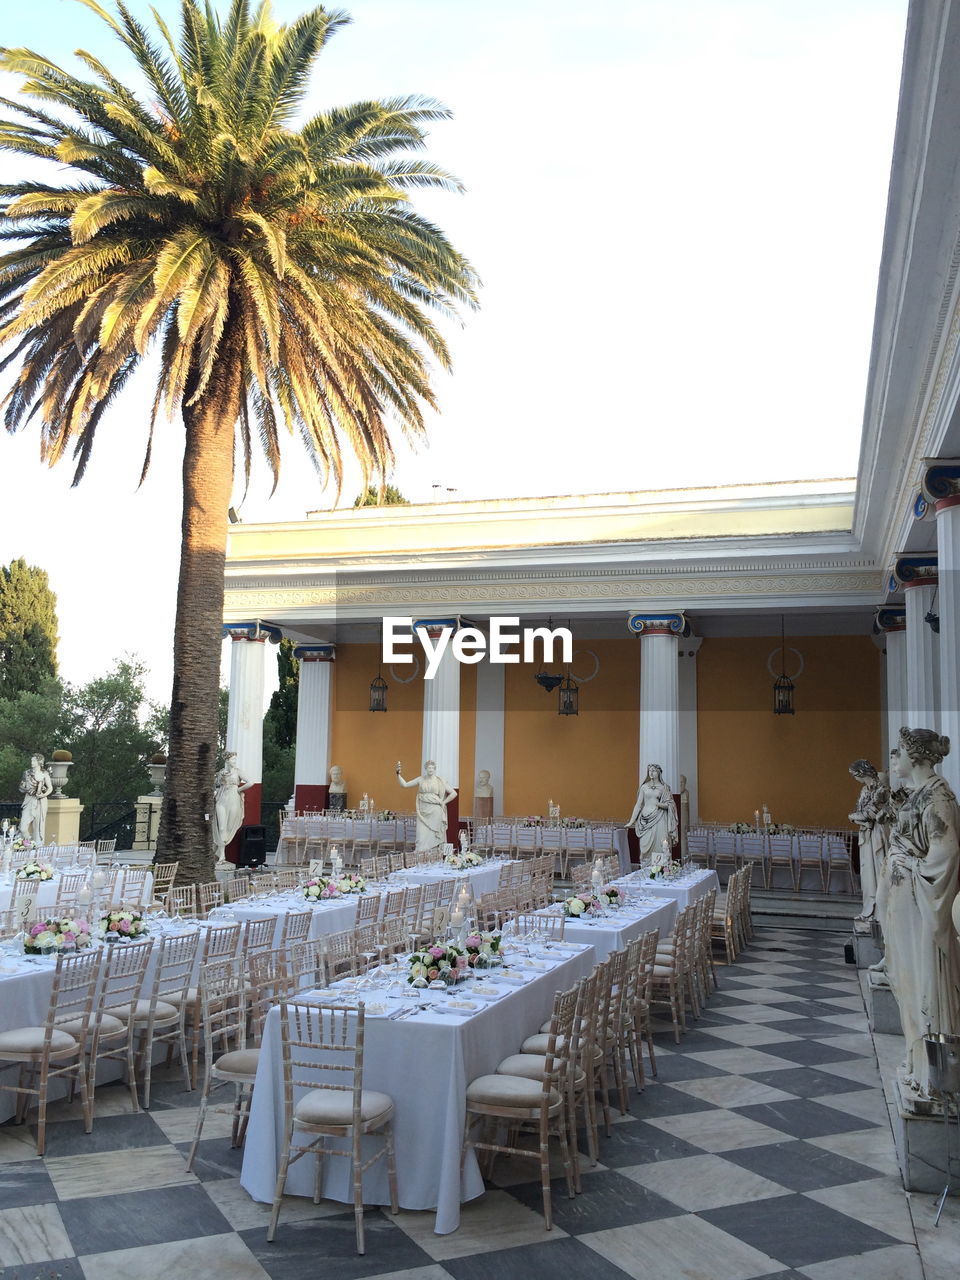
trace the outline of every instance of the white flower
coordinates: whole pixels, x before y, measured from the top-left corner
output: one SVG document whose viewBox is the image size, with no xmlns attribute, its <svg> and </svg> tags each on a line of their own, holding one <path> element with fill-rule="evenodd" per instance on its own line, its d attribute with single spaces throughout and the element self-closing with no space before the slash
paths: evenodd
<svg viewBox="0 0 960 1280">
<path fill-rule="evenodd" d="M 584 903 L 579 898 L 574 898 L 568 901 L 568 908 L 571 915 L 578 916 L 582 914 L 584 910 Z"/>
<path fill-rule="evenodd" d="M 57 941 L 57 937 L 51 930 L 45 930 L 33 939 L 33 943 L 38 947 L 45 947 L 55 945 Z"/>
</svg>

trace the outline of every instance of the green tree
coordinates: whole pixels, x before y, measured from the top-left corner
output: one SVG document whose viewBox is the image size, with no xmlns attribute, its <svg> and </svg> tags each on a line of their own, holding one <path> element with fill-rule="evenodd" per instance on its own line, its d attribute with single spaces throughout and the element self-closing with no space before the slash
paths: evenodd
<svg viewBox="0 0 960 1280">
<path fill-rule="evenodd" d="M 53 749 L 68 748 L 76 729 L 76 719 L 68 692 L 60 680 L 48 676 L 34 688 L 15 692 L 9 697 L 0 698 L 0 799 L 7 803 L 21 801 L 17 786 L 33 752 L 40 751 L 48 758 Z"/>
<path fill-rule="evenodd" d="M 358 495 L 353 504 L 354 508 L 370 506 L 409 505 L 408 501 L 396 487 L 390 484 L 386 484 L 382 492 L 375 486 L 369 485 L 365 491 Z"/>
<path fill-rule="evenodd" d="M 56 675 L 57 622 L 55 594 L 51 591 L 46 571 L 28 564 L 21 557 L 0 568 L 0 699 L 8 699 L 20 691 L 38 690 L 46 679 Z"/>
<path fill-rule="evenodd" d="M 475 301 L 475 274 L 438 228 L 411 209 L 406 192 L 418 188 L 459 189 L 447 172 L 409 153 L 423 146 L 426 125 L 449 114 L 428 98 L 367 101 L 319 113 L 301 123 L 311 71 L 328 38 L 348 21 L 342 13 L 314 7 L 288 26 L 275 22 L 266 3 L 231 0 L 220 17 L 212 4 L 181 0 L 179 39 L 155 16 L 158 32 L 143 25 L 121 0 L 109 11 L 94 0 L 81 0 L 106 23 L 137 64 L 145 88 L 130 89 L 104 62 L 81 50 L 86 79 L 27 49 L 0 52 L 0 70 L 22 77 L 22 101 L 5 103 L 12 117 L 0 123 L 0 147 L 52 165 L 48 183 L 27 176 L 0 191 L 1 232 L 14 246 L 0 258 L 0 339 L 20 362 L 4 415 L 11 431 L 34 419 L 41 428 L 41 457 L 52 465 L 72 449 L 80 479 L 104 413 L 150 351 L 159 355 L 150 438 L 159 411 L 181 415 L 184 435 L 182 532 L 166 786 L 157 856 L 179 859 L 183 881 L 210 879 L 213 867 L 208 825 L 217 745 L 219 666 L 227 524 L 237 447 L 248 477 L 253 449 L 261 447 L 276 477 L 283 429 L 301 438 L 321 479 L 341 482 L 344 449 L 359 458 L 363 487 L 388 475 L 393 459 L 389 419 L 414 438 L 423 433 L 425 407 L 434 406 L 429 361 L 446 367 L 449 353 L 435 320 Z"/>
<path fill-rule="evenodd" d="M 296 732 L 300 661 L 293 656 L 294 642 L 284 637 L 278 647 L 277 659 L 279 682 L 277 690 L 272 694 L 264 724 L 264 739 L 272 738 L 280 749 L 291 748 L 296 742 Z"/>
</svg>

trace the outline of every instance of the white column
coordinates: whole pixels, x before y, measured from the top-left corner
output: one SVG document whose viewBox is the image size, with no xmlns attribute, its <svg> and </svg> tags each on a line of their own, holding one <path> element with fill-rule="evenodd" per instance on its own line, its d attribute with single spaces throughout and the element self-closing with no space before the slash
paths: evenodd
<svg viewBox="0 0 960 1280">
<path fill-rule="evenodd" d="M 692 826 L 698 822 L 698 731 L 697 708 L 697 654 L 702 643 L 702 637 L 687 637 L 679 640 L 678 686 L 679 728 L 678 738 L 679 774 L 686 776 L 690 807 L 689 819 Z M 679 776 L 676 790 L 680 789 Z"/>
<path fill-rule="evenodd" d="M 427 760 L 435 761 L 438 775 L 455 789 L 459 788 L 460 671 L 460 666 L 448 645 L 432 680 L 424 680 L 424 696 L 421 764 Z M 443 630 L 458 629 L 459 619 L 417 621 L 414 627 L 426 629 L 428 636 L 435 642 Z"/>
<path fill-rule="evenodd" d="M 889 751 L 898 743 L 900 727 L 908 723 L 908 708 L 906 666 L 906 617 L 904 608 L 896 606 L 879 608 L 874 628 L 882 642 L 885 654 L 885 681 L 883 705 L 884 727 L 884 760 L 877 768 L 887 769 Z"/>
<path fill-rule="evenodd" d="M 332 723 L 335 646 L 331 644 L 305 644 L 294 647 L 293 656 L 300 661 L 299 676 L 295 765 L 295 792 L 297 808 L 325 807 L 330 765 Z"/>
<path fill-rule="evenodd" d="M 226 624 L 222 630 L 231 638 L 231 656 L 226 747 L 237 754 L 237 767 L 243 778 L 252 785 L 245 794 L 245 823 L 259 822 L 263 763 L 263 731 L 266 642 L 280 643 L 281 633 L 276 629 L 257 622 L 237 624 Z"/>
<path fill-rule="evenodd" d="M 937 500 L 938 568 L 939 592 L 938 609 L 940 620 L 939 644 L 940 708 L 939 731 L 950 738 L 951 750 L 939 770 L 956 793 L 960 795 L 960 493 Z"/>
<path fill-rule="evenodd" d="M 678 655 L 680 634 L 686 629 L 686 619 L 682 613 L 667 614 L 631 614 L 627 623 L 631 631 L 641 636 L 640 689 L 640 736 L 639 779 L 643 779 L 650 763 L 661 765 L 664 780 L 675 793 L 679 785 L 679 698 Z"/>
<path fill-rule="evenodd" d="M 475 772 L 485 769 L 489 771 L 494 794 L 493 801 L 495 813 L 504 813 L 504 693 L 505 665 L 485 660 L 476 667 L 477 676 L 475 750 Z"/>
<path fill-rule="evenodd" d="M 924 619 L 933 604 L 937 586 L 935 579 L 925 578 L 913 584 L 905 583 L 906 634 L 907 722 L 910 727 L 937 729 L 939 721 L 939 659 L 937 635 Z"/>
</svg>

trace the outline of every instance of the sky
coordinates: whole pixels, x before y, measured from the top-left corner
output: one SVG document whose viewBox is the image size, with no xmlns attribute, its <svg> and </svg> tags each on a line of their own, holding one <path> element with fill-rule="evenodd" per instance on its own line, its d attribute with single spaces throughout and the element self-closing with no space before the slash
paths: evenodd
<svg viewBox="0 0 960 1280">
<path fill-rule="evenodd" d="M 442 412 L 429 418 L 427 447 L 400 447 L 393 482 L 412 500 L 479 498 L 847 476 L 856 471 L 907 4 L 902 0 L 482 0 L 343 0 L 354 21 L 328 44 L 315 76 L 310 107 L 411 92 L 444 100 L 455 117 L 432 128 L 427 154 L 463 179 L 466 194 L 428 193 L 415 201 L 472 261 L 482 281 L 481 308 L 450 333 L 455 370 L 434 380 Z M 69 460 L 50 472 L 40 464 L 37 432 L 0 436 L 0 564 L 20 555 L 48 570 L 59 603 L 61 672 L 69 680 L 89 679 L 126 653 L 146 662 L 150 697 L 168 698 L 179 539 L 180 428 L 164 423 L 146 484 L 138 489 L 149 390 L 136 380 L 100 426 L 87 479 L 72 489 Z M 118 70 L 123 65 L 105 26 L 73 0 L 4 5 L 0 39 L 71 65 L 72 49 L 86 47 Z M 294 440 L 276 494 L 262 469 L 236 501 L 244 521 L 296 519 L 335 500 L 319 489 Z M 275 14 L 285 20 L 305 8 L 304 0 L 274 0 Z M 0 157 L 0 181 L 16 177 L 17 160 Z M 349 505 L 359 486 L 350 474 L 341 500 Z M 159 11 L 175 17 L 176 3 L 160 0 Z"/>
</svg>

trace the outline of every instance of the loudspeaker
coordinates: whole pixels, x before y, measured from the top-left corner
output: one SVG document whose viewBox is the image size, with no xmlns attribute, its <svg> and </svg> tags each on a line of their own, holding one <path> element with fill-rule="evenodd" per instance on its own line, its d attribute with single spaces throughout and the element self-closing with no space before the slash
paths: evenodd
<svg viewBox="0 0 960 1280">
<path fill-rule="evenodd" d="M 266 859 L 266 828 L 261 825 L 247 825 L 240 828 L 238 840 L 236 866 L 241 867 L 250 867 L 264 864 Z"/>
</svg>

